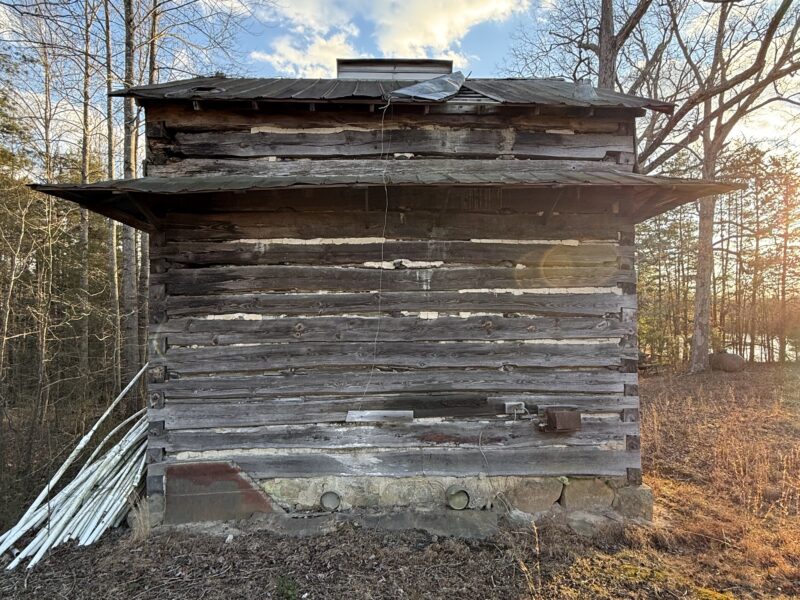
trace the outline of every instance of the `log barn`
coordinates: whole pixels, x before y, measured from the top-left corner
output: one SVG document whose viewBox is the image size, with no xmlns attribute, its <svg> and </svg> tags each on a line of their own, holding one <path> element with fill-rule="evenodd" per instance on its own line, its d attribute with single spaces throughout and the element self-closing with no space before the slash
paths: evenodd
<svg viewBox="0 0 800 600">
<path fill-rule="evenodd" d="M 134 97 L 145 113 L 146 155 L 140 178 L 79 185 L 40 185 L 40 189 L 147 232 L 150 240 L 149 407 L 148 493 L 154 518 L 170 523 L 243 517 L 256 512 L 299 512 L 369 508 L 461 509 L 514 508 L 533 514 L 560 508 L 648 518 L 652 498 L 641 482 L 636 325 L 635 224 L 675 206 L 729 189 L 720 183 L 637 174 L 636 119 L 650 111 L 670 114 L 670 104 L 557 79 L 472 79 L 453 72 L 450 61 L 339 59 L 336 79 L 254 79 L 207 77 L 123 89 L 115 95 Z"/>
</svg>

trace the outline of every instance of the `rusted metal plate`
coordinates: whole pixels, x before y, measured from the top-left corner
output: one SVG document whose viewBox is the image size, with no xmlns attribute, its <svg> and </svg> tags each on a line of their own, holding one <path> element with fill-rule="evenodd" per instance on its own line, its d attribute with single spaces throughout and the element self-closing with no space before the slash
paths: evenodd
<svg viewBox="0 0 800 600">
<path fill-rule="evenodd" d="M 165 470 L 165 483 L 166 501 L 164 522 L 168 524 L 176 524 L 193 522 L 235 520 L 248 518 L 257 513 L 267 513 L 275 511 L 272 501 L 254 482 L 235 465 L 227 462 L 195 462 L 168 465 Z"/>
<path fill-rule="evenodd" d="M 545 412 L 545 432 L 551 432 L 562 433 L 578 431 L 581 429 L 581 414 L 579 410 L 563 409 L 547 409 Z"/>
</svg>

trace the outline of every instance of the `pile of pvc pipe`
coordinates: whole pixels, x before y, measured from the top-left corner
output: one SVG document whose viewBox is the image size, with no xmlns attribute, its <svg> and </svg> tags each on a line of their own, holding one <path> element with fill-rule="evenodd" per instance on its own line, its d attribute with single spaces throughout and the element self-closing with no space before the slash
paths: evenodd
<svg viewBox="0 0 800 600">
<path fill-rule="evenodd" d="M 0 556 L 11 549 L 16 542 L 28 534 L 36 532 L 33 537 L 8 565 L 6 569 L 13 569 L 30 556 L 29 568 L 37 564 L 49 549 L 71 540 L 76 540 L 79 545 L 93 544 L 108 528 L 118 526 L 126 516 L 144 471 L 147 440 L 147 421 L 144 409 L 130 416 L 110 431 L 95 449 L 74 478 L 57 493 L 49 498 L 58 481 L 87 445 L 96 431 L 146 369 L 146 364 L 109 407 L 105 413 L 82 439 L 52 479 L 14 527 L 0 537 Z M 117 443 L 103 452 L 109 442 L 121 433 L 121 437 Z"/>
</svg>

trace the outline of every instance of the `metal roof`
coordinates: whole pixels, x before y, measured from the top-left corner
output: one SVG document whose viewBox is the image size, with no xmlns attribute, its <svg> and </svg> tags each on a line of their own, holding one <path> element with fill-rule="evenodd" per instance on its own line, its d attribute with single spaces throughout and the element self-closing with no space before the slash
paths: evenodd
<svg viewBox="0 0 800 600">
<path fill-rule="evenodd" d="M 428 103 L 457 101 L 458 90 L 442 100 L 420 99 L 411 97 L 399 99 L 392 93 L 420 82 L 391 80 L 357 79 L 227 78 L 223 76 L 191 78 L 167 83 L 132 87 L 112 92 L 113 96 L 129 96 L 141 100 L 196 100 L 288 102 L 296 101 L 331 102 L 353 101 L 368 102 L 384 101 L 392 96 L 392 102 L 419 102 Z M 459 92 L 478 94 L 497 104 L 642 109 L 671 113 L 674 107 L 671 103 L 619 93 L 611 90 L 593 88 L 589 84 L 553 79 L 465 79 Z"/>
<path fill-rule="evenodd" d="M 267 169 L 258 174 L 176 177 L 150 177 L 83 184 L 45 184 L 32 186 L 36 190 L 73 201 L 102 214 L 147 229 L 147 209 L 142 207 L 142 199 L 219 192 L 241 192 L 276 189 L 369 186 L 445 186 L 551 188 L 580 188 L 607 189 L 619 195 L 621 191 L 651 199 L 641 204 L 633 218 L 642 220 L 690 200 L 733 190 L 737 186 L 716 182 L 644 175 L 601 168 L 589 171 L 541 169 L 541 161 L 502 160 L 415 159 L 411 160 L 301 160 L 270 163 Z"/>
</svg>

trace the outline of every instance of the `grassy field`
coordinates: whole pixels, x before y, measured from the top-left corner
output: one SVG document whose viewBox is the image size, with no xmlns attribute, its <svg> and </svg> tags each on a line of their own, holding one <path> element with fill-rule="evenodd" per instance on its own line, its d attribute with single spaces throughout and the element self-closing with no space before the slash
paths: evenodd
<svg viewBox="0 0 800 600">
<path fill-rule="evenodd" d="M 436 538 L 421 532 L 390 534 L 348 527 L 329 535 L 308 539 L 282 538 L 261 532 L 241 535 L 230 541 L 214 536 L 162 531 L 140 540 L 121 530 L 90 549 L 60 548 L 31 573 L 20 571 L 0 576 L 0 597 L 43 598 L 274 598 L 280 600 L 331 598 L 463 598 L 591 599 L 644 598 L 662 599 L 800 598 L 800 370 L 757 367 L 740 374 L 664 375 L 642 379 L 642 431 L 645 480 L 657 493 L 653 526 L 607 531 L 587 541 L 550 522 L 529 531 L 504 530 L 496 539 L 479 542 Z"/>
</svg>

